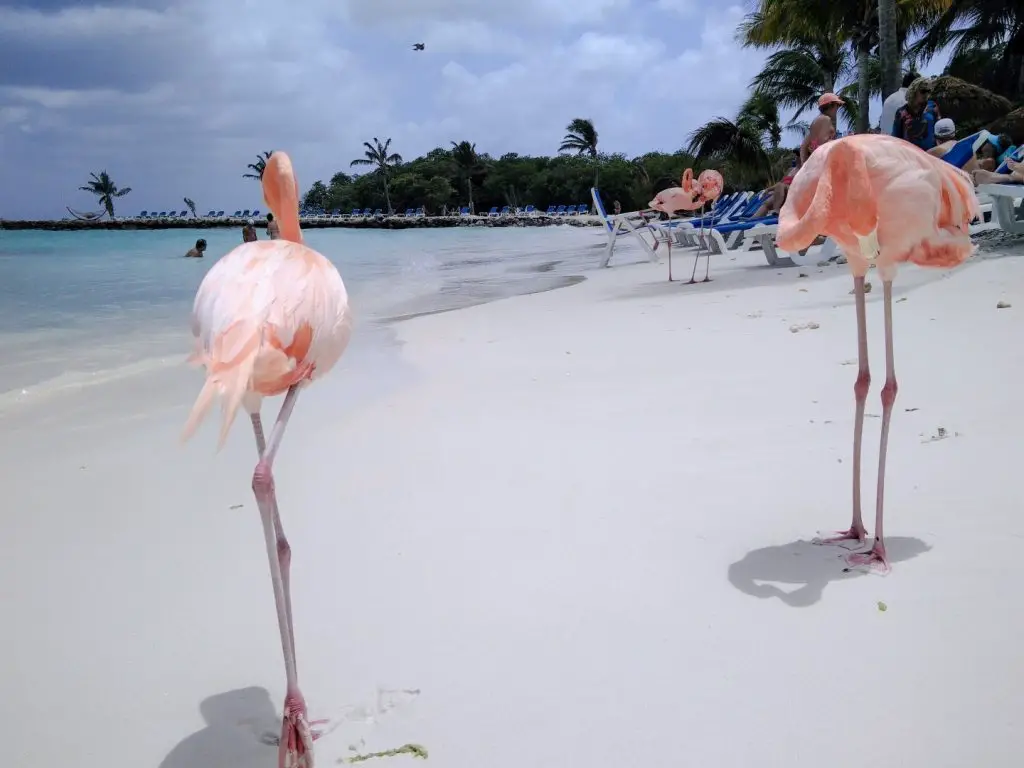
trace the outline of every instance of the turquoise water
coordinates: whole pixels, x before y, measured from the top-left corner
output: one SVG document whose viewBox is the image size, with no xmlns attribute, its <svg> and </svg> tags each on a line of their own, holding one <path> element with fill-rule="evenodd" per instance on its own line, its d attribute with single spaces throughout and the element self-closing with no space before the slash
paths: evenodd
<svg viewBox="0 0 1024 768">
<path fill-rule="evenodd" d="M 179 365 L 191 349 L 189 314 L 196 289 L 215 260 L 240 242 L 238 230 L 103 231 L 81 232 L 0 231 L 0 412 L 20 403 L 150 371 L 163 366 Z M 389 324 L 398 319 L 572 284 L 595 267 L 604 237 L 600 229 L 560 227 L 530 228 L 487 228 L 482 227 L 401 231 L 315 230 L 306 233 L 307 243 L 335 262 L 347 285 L 357 324 L 356 345 L 387 345 Z M 181 258 L 198 237 L 207 239 L 209 256 L 201 260 Z"/>
</svg>

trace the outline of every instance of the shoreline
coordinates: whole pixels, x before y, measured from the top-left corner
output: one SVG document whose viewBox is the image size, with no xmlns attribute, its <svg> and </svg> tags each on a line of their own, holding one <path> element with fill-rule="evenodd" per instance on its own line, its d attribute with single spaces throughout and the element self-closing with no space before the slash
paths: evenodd
<svg viewBox="0 0 1024 768">
<path fill-rule="evenodd" d="M 468 227 L 544 227 L 565 225 L 579 227 L 601 227 L 604 223 L 596 216 L 555 217 L 539 215 L 535 216 L 442 216 L 354 218 L 299 219 L 303 230 L 340 228 L 393 230 Z M 122 219 L 95 221 L 87 221 L 72 219 L 50 220 L 0 220 L 0 230 L 18 231 L 31 230 L 56 231 L 111 230 L 120 231 L 235 228 L 244 226 L 247 217 L 214 219 L 198 217 L 182 219 Z"/>
<path fill-rule="evenodd" d="M 1011 674 L 1024 619 L 1013 610 L 1017 543 L 1024 534 L 1014 482 L 1021 412 L 1013 407 L 1024 360 L 1010 353 L 1020 333 L 1024 265 L 1019 248 L 977 256 L 954 271 L 901 268 L 893 305 L 900 386 L 890 437 L 886 519 L 893 572 L 886 578 L 844 572 L 839 549 L 808 544 L 817 531 L 848 523 L 856 317 L 845 266 L 772 269 L 755 253 L 719 258 L 708 284 L 667 283 L 665 262 L 618 264 L 570 287 L 412 318 L 393 326 L 398 360 L 384 386 L 364 375 L 365 357 L 347 354 L 332 375 L 303 392 L 274 469 L 291 547 L 295 634 L 309 714 L 342 722 L 315 745 L 319 765 L 416 742 L 445 768 L 517 768 L 524 765 L 664 765 L 685 733 L 687 761 L 722 768 L 789 762 L 793 768 L 858 768 L 864 751 L 836 748 L 836 723 L 855 722 L 896 765 L 1010 765 L 1015 754 L 1022 699 Z M 1 670 L 13 764 L 106 766 L 110 750 L 84 749 L 128 700 L 122 749 L 140 764 L 173 768 L 271 766 L 277 754 L 259 735 L 279 728 L 285 681 L 264 541 L 250 485 L 257 454 L 242 417 L 216 451 L 217 409 L 186 447 L 176 441 L 202 376 L 183 367 L 149 391 L 141 381 L 45 414 L 0 440 L 16 534 L 0 540 L 0 579 L 12 586 L 7 604 L 12 664 Z M 864 440 L 864 494 L 873 498 L 880 380 L 871 388 Z M 882 362 L 882 291 L 867 296 L 871 362 Z M 834 675 L 846 648 L 869 649 L 855 684 Z M 278 397 L 264 408 L 265 420 L 277 415 Z M 949 439 L 928 439 L 941 424 Z"/>
</svg>

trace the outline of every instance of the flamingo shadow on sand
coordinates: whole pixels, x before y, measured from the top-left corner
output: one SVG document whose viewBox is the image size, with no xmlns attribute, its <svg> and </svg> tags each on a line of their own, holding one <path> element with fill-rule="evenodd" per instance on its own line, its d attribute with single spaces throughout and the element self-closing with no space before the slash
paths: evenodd
<svg viewBox="0 0 1024 768">
<path fill-rule="evenodd" d="M 776 598 L 792 608 L 809 607 L 820 601 L 829 582 L 862 577 L 869 574 L 866 570 L 848 567 L 843 558 L 849 551 L 843 546 L 821 546 L 808 541 L 799 541 L 752 550 L 728 567 L 728 580 L 737 589 L 753 597 L 764 598 Z M 893 562 L 909 560 L 932 549 L 924 541 L 911 537 L 888 537 L 886 541 L 888 557 Z M 778 585 L 792 585 L 794 589 L 784 589 Z"/>
<path fill-rule="evenodd" d="M 259 687 L 250 687 L 213 695 L 203 700 L 198 707 L 207 727 L 187 737 L 177 744 L 160 764 L 159 768 L 274 768 L 278 762 L 278 747 L 263 740 L 263 733 L 279 730 L 281 717 L 275 709 L 267 690 Z"/>
</svg>

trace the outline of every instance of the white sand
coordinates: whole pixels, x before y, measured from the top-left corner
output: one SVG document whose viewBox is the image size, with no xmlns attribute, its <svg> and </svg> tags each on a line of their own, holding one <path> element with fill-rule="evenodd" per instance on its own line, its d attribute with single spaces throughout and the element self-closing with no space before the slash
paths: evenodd
<svg viewBox="0 0 1024 768">
<path fill-rule="evenodd" d="M 846 268 L 770 270 L 756 255 L 714 259 L 710 285 L 667 285 L 664 265 L 618 266 L 572 288 L 419 319 L 398 326 L 415 383 L 385 390 L 358 409 L 349 408 L 351 365 L 301 398 L 276 469 L 282 512 L 292 544 L 299 669 L 314 716 L 342 714 L 346 705 L 377 706 L 376 689 L 420 689 L 421 694 L 383 694 L 379 723 L 348 722 L 318 744 L 319 765 L 332 765 L 363 737 L 365 752 L 418 742 L 431 752 L 427 765 L 455 768 L 686 766 L 895 766 L 999 768 L 1018 765 L 1024 698 L 1018 548 L 1024 538 L 1020 501 L 1024 311 L 1024 259 L 984 256 L 948 275 L 905 268 L 898 283 L 895 313 L 899 392 L 889 451 L 887 530 L 894 571 L 887 577 L 844 573 L 838 550 L 801 543 L 819 531 L 849 524 L 855 320 Z M 3 424 L 6 534 L 0 545 L 6 662 L 0 670 L 6 766 L 272 768 L 276 754 L 253 735 L 281 704 L 284 679 L 262 536 L 249 485 L 255 453 L 243 417 L 222 454 L 214 455 L 215 422 L 183 449 L 175 440 L 200 379 L 182 370 L 156 395 L 141 386 L 31 422 Z M 868 315 L 875 383 L 867 412 L 864 492 L 871 525 L 883 360 L 880 285 L 875 286 Z M 950 437 L 925 443 L 942 426 Z"/>
</svg>

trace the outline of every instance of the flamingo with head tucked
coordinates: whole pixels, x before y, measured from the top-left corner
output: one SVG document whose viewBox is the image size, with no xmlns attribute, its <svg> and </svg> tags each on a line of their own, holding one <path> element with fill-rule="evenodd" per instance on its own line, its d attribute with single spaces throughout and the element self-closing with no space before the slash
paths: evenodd
<svg viewBox="0 0 1024 768">
<path fill-rule="evenodd" d="M 281 525 L 272 466 L 300 389 L 326 374 L 337 362 L 349 343 L 352 325 L 346 290 L 338 271 L 327 258 L 304 244 L 298 218 L 298 185 L 288 155 L 276 151 L 268 158 L 262 180 L 265 201 L 280 223 L 280 239 L 241 244 L 214 264 L 199 287 L 193 308 L 192 330 L 197 342 L 193 361 L 206 367 L 206 379 L 184 429 L 183 439 L 189 438 L 219 396 L 222 400 L 221 445 L 240 407 L 249 412 L 259 458 L 251 481 L 264 531 L 285 664 L 286 688 L 278 755 L 279 768 L 313 768 L 312 741 L 319 735 L 311 730 L 306 705 L 298 683 L 290 588 L 291 550 Z M 284 401 L 269 439 L 265 439 L 260 413 L 263 397 L 285 394 Z"/>
<path fill-rule="evenodd" d="M 854 389 L 856 404 L 853 443 L 852 523 L 849 529 L 818 543 L 832 543 L 853 540 L 864 544 L 846 559 L 850 565 L 889 570 L 883 532 L 883 505 L 887 445 L 892 411 L 898 388 L 894 367 L 892 319 L 892 285 L 899 263 L 910 262 L 927 267 L 949 268 L 959 265 L 973 253 L 968 224 L 980 215 L 979 204 L 970 179 L 965 172 L 901 139 L 878 134 L 857 134 L 820 145 L 795 176 L 779 216 L 776 242 L 779 248 L 797 252 L 809 246 L 819 234 L 831 237 L 845 253 L 853 276 L 858 337 L 858 373 Z M 866 329 L 865 276 L 871 264 L 876 265 L 883 287 L 886 377 L 881 393 L 882 409 L 874 537 L 864 545 L 867 534 L 862 518 L 860 484 L 861 448 L 866 398 L 870 383 Z"/>
<path fill-rule="evenodd" d="M 724 188 L 724 179 L 718 171 L 711 169 L 707 169 L 700 174 L 697 180 L 696 185 L 702 205 L 701 224 L 702 235 L 704 225 L 703 204 L 712 203 L 721 195 Z M 695 276 L 700 254 L 699 247 L 694 262 L 694 267 L 689 284 L 696 283 Z M 706 254 L 706 270 L 705 279 L 701 282 L 709 282 L 710 258 L 710 249 Z"/>
</svg>

